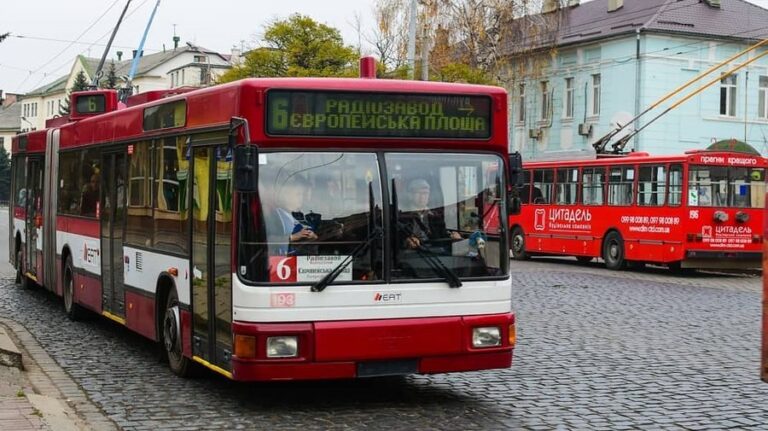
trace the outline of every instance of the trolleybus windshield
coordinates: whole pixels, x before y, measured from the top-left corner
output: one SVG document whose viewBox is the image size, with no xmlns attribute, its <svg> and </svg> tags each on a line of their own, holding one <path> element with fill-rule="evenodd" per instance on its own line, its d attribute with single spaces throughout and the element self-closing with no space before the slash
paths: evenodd
<svg viewBox="0 0 768 431">
<path fill-rule="evenodd" d="M 334 279 L 334 283 L 365 282 L 382 282 L 388 279 L 431 279 L 446 281 L 450 278 L 502 277 L 506 269 L 501 246 L 504 211 L 501 200 L 503 161 L 496 155 L 455 154 L 384 154 L 357 152 L 265 152 L 260 155 L 259 194 L 245 194 L 241 200 L 239 273 L 242 279 L 252 282 L 315 284 L 347 260 L 351 260 Z M 381 180 L 386 167 L 386 182 Z"/>
</svg>

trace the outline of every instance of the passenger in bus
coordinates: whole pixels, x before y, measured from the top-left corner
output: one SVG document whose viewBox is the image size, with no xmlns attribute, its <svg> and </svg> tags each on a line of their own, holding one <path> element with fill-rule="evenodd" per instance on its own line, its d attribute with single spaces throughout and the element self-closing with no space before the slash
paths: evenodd
<svg viewBox="0 0 768 431">
<path fill-rule="evenodd" d="M 710 196 L 708 192 L 708 187 L 699 187 L 698 190 L 698 205 L 701 206 L 710 206 L 712 205 L 712 201 Z"/>
<path fill-rule="evenodd" d="M 442 215 L 430 208 L 430 185 L 425 179 L 414 179 L 407 186 L 408 204 L 408 211 L 401 214 L 400 220 L 404 224 L 403 229 L 407 235 L 403 244 L 406 249 L 417 249 L 423 246 L 436 245 L 440 240 L 457 241 L 463 239 L 457 231 L 447 231 Z"/>
<path fill-rule="evenodd" d="M 96 216 L 96 210 L 99 199 L 99 193 L 100 175 L 97 173 L 93 173 L 90 177 L 89 182 L 85 184 L 82 194 L 81 205 L 81 215 Z"/>
<path fill-rule="evenodd" d="M 310 226 L 303 223 L 294 216 L 295 213 L 300 214 L 308 188 L 308 182 L 304 179 L 296 175 L 286 180 L 283 184 L 278 186 L 276 197 L 277 206 L 275 212 L 279 226 L 277 230 L 283 238 L 275 240 L 278 242 L 285 242 L 286 237 L 288 240 L 288 246 L 282 248 L 281 252 L 288 254 L 292 254 L 296 252 L 296 243 L 299 243 L 316 240 L 317 236 Z M 274 233 L 275 229 L 269 229 Z"/>
</svg>

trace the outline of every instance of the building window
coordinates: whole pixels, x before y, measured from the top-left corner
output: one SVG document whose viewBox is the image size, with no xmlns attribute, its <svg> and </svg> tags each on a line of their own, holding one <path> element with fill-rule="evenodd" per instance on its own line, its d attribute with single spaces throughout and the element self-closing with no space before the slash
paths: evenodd
<svg viewBox="0 0 768 431">
<path fill-rule="evenodd" d="M 573 118 L 574 110 L 574 78 L 566 78 L 565 81 L 564 114 L 564 118 Z"/>
<path fill-rule="evenodd" d="M 768 76 L 759 76 L 759 95 L 758 99 L 759 103 L 758 110 L 758 114 L 759 118 L 764 119 L 768 119 Z"/>
<path fill-rule="evenodd" d="M 592 98 L 591 115 L 596 116 L 600 115 L 601 93 L 601 74 L 594 74 L 591 76 L 592 80 Z"/>
<path fill-rule="evenodd" d="M 548 82 L 544 80 L 541 84 L 541 113 L 540 120 L 548 120 L 550 111 L 550 98 L 548 86 Z"/>
<path fill-rule="evenodd" d="M 736 114 L 736 101 L 737 79 L 737 75 L 730 75 L 721 79 L 720 96 L 720 115 L 734 117 Z"/>
<path fill-rule="evenodd" d="M 199 63 L 203 63 L 207 62 L 207 56 L 199 55 L 195 55 L 194 58 L 194 62 Z"/>
<path fill-rule="evenodd" d="M 526 99 L 525 90 L 525 84 L 520 84 L 519 87 L 518 111 L 517 121 L 521 123 L 525 121 L 525 112 L 526 104 L 525 97 Z"/>
</svg>

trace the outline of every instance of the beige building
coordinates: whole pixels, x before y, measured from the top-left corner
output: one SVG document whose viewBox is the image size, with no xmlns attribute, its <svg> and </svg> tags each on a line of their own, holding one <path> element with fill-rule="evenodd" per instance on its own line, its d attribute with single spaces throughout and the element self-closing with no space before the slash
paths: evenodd
<svg viewBox="0 0 768 431">
<path fill-rule="evenodd" d="M 21 129 L 21 104 L 16 102 L 18 95 L 14 94 L 7 94 L 4 98 L 1 90 L 0 92 L 0 145 L 4 146 L 6 150 L 10 152 L 11 148 L 11 138 L 17 134 Z"/>
<path fill-rule="evenodd" d="M 231 67 L 230 60 L 231 56 L 222 54 L 189 44 L 165 51 L 141 56 L 132 83 L 133 93 L 187 86 L 204 87 L 213 84 L 219 76 Z M 98 66 L 99 59 L 79 55 L 75 60 L 68 74 L 52 82 L 31 91 L 24 96 L 20 103 L 21 127 L 22 131 L 43 129 L 46 121 L 59 115 L 60 108 L 65 105 L 68 89 L 71 89 L 78 73 L 83 71 L 87 80 L 91 82 Z M 118 59 L 107 60 L 103 68 L 101 82 L 103 87 L 112 61 L 114 61 L 118 87 L 124 86 L 125 80 L 129 74 L 135 51 L 131 59 L 122 60 L 122 51 L 117 51 Z"/>
</svg>

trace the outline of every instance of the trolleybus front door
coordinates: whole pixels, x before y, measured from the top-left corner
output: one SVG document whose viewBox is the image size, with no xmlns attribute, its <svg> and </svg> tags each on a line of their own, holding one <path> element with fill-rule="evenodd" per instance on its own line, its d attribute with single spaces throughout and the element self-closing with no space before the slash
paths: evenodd
<svg viewBox="0 0 768 431">
<path fill-rule="evenodd" d="M 41 233 L 42 221 L 42 196 L 43 174 L 43 160 L 40 158 L 30 158 L 28 164 L 28 170 L 26 180 L 26 214 L 25 231 L 26 245 L 25 262 L 26 260 L 25 270 L 32 275 L 37 277 L 38 251 L 38 239 Z"/>
<path fill-rule="evenodd" d="M 231 254 L 232 240 L 232 156 L 226 145 L 216 147 L 194 148 L 193 167 L 194 176 L 192 198 L 192 272 L 193 351 L 194 355 L 217 367 L 227 371 L 231 370 L 232 332 Z"/>
<path fill-rule="evenodd" d="M 102 154 L 100 217 L 101 221 L 102 303 L 103 310 L 119 317 L 125 317 L 124 302 L 124 271 L 123 248 L 126 192 L 126 156 L 124 152 L 111 152 Z"/>
</svg>

